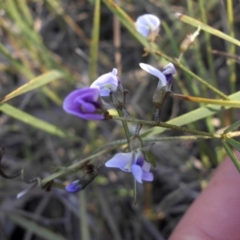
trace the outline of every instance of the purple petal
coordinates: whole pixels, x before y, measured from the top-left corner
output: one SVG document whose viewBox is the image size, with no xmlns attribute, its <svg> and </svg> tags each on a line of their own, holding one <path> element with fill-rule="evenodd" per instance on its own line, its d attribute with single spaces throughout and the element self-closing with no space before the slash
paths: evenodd
<svg viewBox="0 0 240 240">
<path fill-rule="evenodd" d="M 109 160 L 105 163 L 106 168 L 107 167 L 118 168 L 122 170 L 123 171 L 130 172 L 128 171 L 131 171 L 126 168 L 129 163 L 131 162 L 132 158 L 132 152 L 128 152 L 130 153 L 120 153 L 116 154 Z"/>
<path fill-rule="evenodd" d="M 80 191 L 84 188 L 81 187 L 83 186 L 79 184 L 79 180 L 77 180 L 71 183 L 65 187 L 66 191 L 73 193 Z"/>
<path fill-rule="evenodd" d="M 83 112 L 90 113 L 94 113 L 96 110 L 96 106 L 92 103 L 85 102 L 85 101 L 80 98 L 75 100 L 81 105 L 81 109 Z"/>
<path fill-rule="evenodd" d="M 142 169 L 139 165 L 133 164 L 131 168 L 132 172 L 133 175 L 137 182 L 142 183 L 142 179 L 143 171 Z"/>
<path fill-rule="evenodd" d="M 142 63 L 139 64 L 142 69 L 151 74 L 155 76 L 159 79 L 159 81 L 163 87 L 167 85 L 167 81 L 165 75 L 159 70 L 155 68 L 150 65 Z"/>
<path fill-rule="evenodd" d="M 153 181 L 153 174 L 150 172 L 143 172 L 142 176 L 142 180 L 147 181 Z"/>
<path fill-rule="evenodd" d="M 141 168 L 144 164 L 144 160 L 145 162 L 144 157 L 144 156 L 142 152 L 141 151 L 137 151 L 137 153 L 135 153 L 134 160 L 134 164 L 139 165 Z"/>
<path fill-rule="evenodd" d="M 63 109 L 67 112 L 71 114 L 75 115 L 81 118 L 89 120 L 100 120 L 104 119 L 104 115 L 99 113 L 98 114 L 98 109 L 101 113 L 102 110 L 101 103 L 99 99 L 99 90 L 96 88 L 84 88 L 73 91 L 64 99 L 63 105 Z"/>
<path fill-rule="evenodd" d="M 149 172 L 151 167 L 151 164 L 148 162 L 146 161 L 145 160 L 143 165 L 142 168 L 145 172 Z"/>
</svg>

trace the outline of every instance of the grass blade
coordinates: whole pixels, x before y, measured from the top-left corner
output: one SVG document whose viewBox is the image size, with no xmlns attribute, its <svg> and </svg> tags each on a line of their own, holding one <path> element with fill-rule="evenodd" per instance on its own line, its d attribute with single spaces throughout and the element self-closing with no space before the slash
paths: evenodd
<svg viewBox="0 0 240 240">
<path fill-rule="evenodd" d="M 68 134 L 64 131 L 53 125 L 37 118 L 18 109 L 6 103 L 4 103 L 0 105 L 0 111 L 1 111 L 8 115 L 29 125 L 42 130 L 53 135 L 55 135 L 59 137 L 69 137 L 69 134 Z"/>
<path fill-rule="evenodd" d="M 238 46 L 240 46 L 240 41 L 212 27 L 200 21 L 183 14 L 179 13 L 174 14 L 182 21 L 193 26 L 198 27 L 200 26 L 201 29 L 205 31 L 210 33 L 211 34 L 223 39 L 234 44 Z"/>
<path fill-rule="evenodd" d="M 240 143 L 234 139 L 230 138 L 226 138 L 225 141 L 231 146 L 240 152 Z"/>
<path fill-rule="evenodd" d="M 16 214 L 10 213 L 7 214 L 7 215 L 9 219 L 15 223 L 16 224 L 30 231 L 40 237 L 46 240 L 67 240 L 66 238 L 58 234 L 57 234 L 50 230 L 44 227 L 39 225 L 40 224 L 35 223 L 31 220 L 29 220 L 23 217 Z"/>
<path fill-rule="evenodd" d="M 212 115 L 219 111 L 224 110 L 229 108 L 231 107 L 227 107 L 223 108 L 224 107 L 209 104 L 209 105 L 204 106 L 183 115 L 175 118 L 167 122 L 168 123 L 173 124 L 179 126 L 187 125 L 188 124 L 194 122 Z M 144 132 L 141 136 L 145 136 L 143 137 L 157 135 L 166 131 L 166 129 L 158 127 L 154 127 Z M 234 100 L 240 100 L 240 91 L 238 92 L 233 94 L 229 96 L 229 99 Z"/>
<path fill-rule="evenodd" d="M 22 94 L 38 88 L 47 84 L 53 81 L 62 77 L 62 73 L 58 71 L 50 71 L 46 73 L 37 77 L 12 92 L 1 99 L 0 102 L 1 103 L 5 102 L 13 98 Z"/>
<path fill-rule="evenodd" d="M 240 163 L 236 156 L 229 145 L 224 141 L 226 140 L 223 140 L 222 143 L 224 147 L 225 150 L 235 166 L 240 173 Z"/>
<path fill-rule="evenodd" d="M 225 129 L 224 133 L 227 133 L 232 131 L 236 129 L 240 126 L 240 120 L 236 122 L 230 126 L 226 129 Z"/>
<path fill-rule="evenodd" d="M 100 0 L 96 0 L 95 3 L 94 18 L 94 22 L 92 32 L 92 36 L 90 48 L 90 66 L 89 73 L 90 83 L 91 83 L 96 79 L 97 73 L 98 54 L 99 42 L 100 21 Z"/>
</svg>

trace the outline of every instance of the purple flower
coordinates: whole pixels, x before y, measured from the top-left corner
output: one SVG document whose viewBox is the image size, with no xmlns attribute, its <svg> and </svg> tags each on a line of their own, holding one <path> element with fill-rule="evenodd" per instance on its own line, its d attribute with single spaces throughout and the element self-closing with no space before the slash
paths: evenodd
<svg viewBox="0 0 240 240">
<path fill-rule="evenodd" d="M 117 74 L 117 70 L 115 67 L 112 71 L 112 72 L 105 74 L 101 76 L 97 79 L 91 84 L 90 88 L 95 88 L 99 89 L 101 98 L 102 97 L 111 95 L 110 94 L 110 93 L 117 90 L 119 82 L 120 82 L 118 77 Z"/>
<path fill-rule="evenodd" d="M 104 119 L 103 111 L 101 102 L 99 96 L 99 90 L 96 88 L 83 88 L 74 91 L 69 94 L 64 100 L 63 105 L 63 109 L 67 112 L 74 115 L 87 120 L 100 120 Z"/>
<path fill-rule="evenodd" d="M 80 184 L 78 183 L 81 181 L 77 180 L 75 181 L 74 181 L 65 187 L 66 191 L 69 192 L 74 193 L 82 190 L 83 188 L 84 187 Z"/>
<path fill-rule="evenodd" d="M 162 71 L 159 70 L 155 68 L 150 65 L 142 63 L 139 64 L 142 69 L 155 76 L 159 79 L 158 87 L 156 88 L 160 89 L 163 88 L 167 86 L 169 86 L 169 90 L 168 88 L 169 91 L 172 83 L 173 75 L 176 74 L 176 70 L 173 64 L 171 63 L 167 64 L 163 69 Z"/>
<path fill-rule="evenodd" d="M 154 15 L 150 14 L 145 14 L 139 17 L 138 17 L 135 23 L 136 30 L 142 35 L 147 38 L 148 37 L 152 34 L 158 34 L 160 23 L 161 23 L 159 18 Z"/>
<path fill-rule="evenodd" d="M 153 181 L 153 175 L 150 171 L 150 167 L 151 167 L 150 163 L 144 160 L 144 156 L 141 150 L 139 148 L 128 153 L 119 153 L 115 155 L 109 160 L 105 163 L 106 168 L 107 167 L 118 168 L 126 172 L 132 172 L 133 175 L 136 180 L 140 183 L 142 183 L 142 180 L 149 181 Z"/>
</svg>

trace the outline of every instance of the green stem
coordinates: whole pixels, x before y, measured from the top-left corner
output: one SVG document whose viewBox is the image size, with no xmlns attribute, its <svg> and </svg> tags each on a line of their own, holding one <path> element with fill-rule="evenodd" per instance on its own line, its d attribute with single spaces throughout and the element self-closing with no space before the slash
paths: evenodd
<svg viewBox="0 0 240 240">
<path fill-rule="evenodd" d="M 69 166 L 50 175 L 43 179 L 42 178 L 41 184 L 42 186 L 51 181 L 55 179 L 69 174 L 77 170 L 82 167 L 85 163 L 90 161 L 90 160 L 111 150 L 111 149 L 108 148 L 91 155 Z"/>
<path fill-rule="evenodd" d="M 126 118 L 122 116 L 124 116 L 121 110 L 117 109 L 118 115 L 119 113 L 120 118 L 122 118 L 122 121 L 121 119 L 125 133 L 127 140 L 128 144 L 130 144 L 130 134 L 127 123 L 128 122 L 124 121 Z"/>
<path fill-rule="evenodd" d="M 178 126 L 162 122 L 149 121 L 136 119 L 132 118 L 127 118 L 112 116 L 113 119 L 122 121 L 136 123 L 140 123 L 143 125 L 153 126 L 157 126 L 174 130 L 190 133 L 203 136 L 208 136 L 212 138 L 221 137 L 221 135 L 219 134 L 213 134 L 201 131 L 196 130 Z"/>
<path fill-rule="evenodd" d="M 240 101 L 224 100 L 218 99 L 214 99 L 204 98 L 192 96 L 187 96 L 185 95 L 172 93 L 172 96 L 177 97 L 177 98 L 193 102 L 209 104 L 219 105 L 224 106 L 228 106 L 238 108 L 240 108 Z"/>
<path fill-rule="evenodd" d="M 78 196 L 79 196 L 79 211 L 80 227 L 81 231 L 80 236 L 81 234 L 81 239 L 87 240 L 91 240 L 90 235 L 88 223 L 87 208 L 87 204 L 86 195 L 85 191 L 81 191 Z"/>
</svg>

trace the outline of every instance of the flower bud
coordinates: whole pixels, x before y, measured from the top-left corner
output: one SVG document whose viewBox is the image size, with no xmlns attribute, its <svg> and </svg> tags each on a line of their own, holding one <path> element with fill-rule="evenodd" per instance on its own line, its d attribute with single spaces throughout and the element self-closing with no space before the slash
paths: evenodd
<svg viewBox="0 0 240 240">
<path fill-rule="evenodd" d="M 150 14 L 145 14 L 143 15 L 138 17 L 135 23 L 136 30 L 142 35 L 150 40 L 154 41 L 157 35 L 158 35 L 160 24 L 161 22 L 159 18 L 154 15 Z"/>
</svg>

